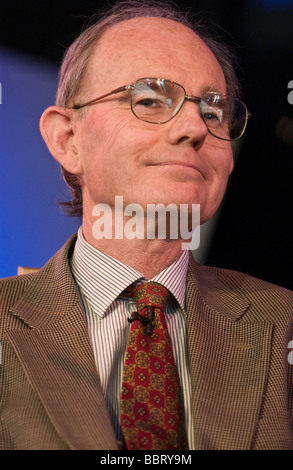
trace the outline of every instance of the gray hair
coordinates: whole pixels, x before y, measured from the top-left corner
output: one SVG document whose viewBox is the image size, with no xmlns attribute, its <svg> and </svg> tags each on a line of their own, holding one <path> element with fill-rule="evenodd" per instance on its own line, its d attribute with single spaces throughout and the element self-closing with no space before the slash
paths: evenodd
<svg viewBox="0 0 293 470">
<path fill-rule="evenodd" d="M 235 97 L 239 95 L 240 89 L 234 66 L 236 62 L 234 54 L 227 46 L 211 37 L 202 25 L 202 21 L 194 19 L 190 13 L 179 10 L 178 6 L 171 1 L 148 1 L 147 3 L 143 0 L 124 0 L 117 3 L 109 9 L 101 11 L 90 19 L 90 23 L 71 45 L 65 53 L 59 75 L 59 83 L 56 100 L 56 104 L 65 108 L 69 107 L 73 103 L 73 99 L 82 91 L 84 78 L 87 72 L 90 60 L 99 40 L 110 27 L 126 20 L 141 17 L 156 17 L 169 19 L 181 23 L 196 33 L 210 49 L 217 59 L 223 71 L 226 80 L 227 94 Z M 71 202 L 60 203 L 69 215 L 82 217 L 82 192 L 77 176 L 62 168 L 63 176 L 71 192 Z"/>
</svg>

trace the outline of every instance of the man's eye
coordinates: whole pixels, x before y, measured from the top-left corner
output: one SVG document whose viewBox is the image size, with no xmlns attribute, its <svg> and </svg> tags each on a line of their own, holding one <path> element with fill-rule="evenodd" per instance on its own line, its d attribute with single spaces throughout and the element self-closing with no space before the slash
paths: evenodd
<svg viewBox="0 0 293 470">
<path fill-rule="evenodd" d="M 204 118 L 207 120 L 219 120 L 217 121 L 221 122 L 221 116 L 218 115 L 220 114 L 215 113 L 207 112 L 205 113 L 204 114 Z"/>
<path fill-rule="evenodd" d="M 145 99 L 141 99 L 135 102 L 135 106 L 151 107 L 162 107 L 162 103 L 160 100 L 156 99 L 148 98 L 143 98 Z"/>
<path fill-rule="evenodd" d="M 202 112 L 203 117 L 206 122 L 209 122 L 209 125 L 218 125 L 223 123 L 223 112 L 221 109 L 217 109 L 206 107 L 206 109 L 203 109 Z"/>
</svg>

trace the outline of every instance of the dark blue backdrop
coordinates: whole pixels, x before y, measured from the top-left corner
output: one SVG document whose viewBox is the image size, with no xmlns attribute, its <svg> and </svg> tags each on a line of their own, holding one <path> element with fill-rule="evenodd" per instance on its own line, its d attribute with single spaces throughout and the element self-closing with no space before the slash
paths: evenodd
<svg viewBox="0 0 293 470">
<path fill-rule="evenodd" d="M 59 166 L 48 152 L 39 132 L 39 119 L 44 109 L 54 103 L 58 70 L 49 63 L 23 55 L 19 55 L 0 48 L 0 77 L 2 92 L 2 102 L 0 106 L 0 159 L 1 163 L 0 184 L 0 278 L 16 274 L 18 265 L 41 267 L 78 227 L 78 221 L 67 217 L 56 203 L 68 197 L 66 187 L 60 175 Z"/>
</svg>

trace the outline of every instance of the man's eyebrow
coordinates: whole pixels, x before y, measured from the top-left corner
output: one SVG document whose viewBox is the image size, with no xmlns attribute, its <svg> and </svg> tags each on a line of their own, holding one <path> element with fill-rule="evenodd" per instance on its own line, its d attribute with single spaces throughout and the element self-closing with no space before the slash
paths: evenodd
<svg viewBox="0 0 293 470">
<path fill-rule="evenodd" d="M 210 85 L 207 85 L 201 89 L 200 94 L 203 95 L 203 94 L 212 92 L 215 93 L 222 95 L 226 94 L 224 92 L 219 90 L 217 87 L 212 84 L 208 84 Z"/>
</svg>

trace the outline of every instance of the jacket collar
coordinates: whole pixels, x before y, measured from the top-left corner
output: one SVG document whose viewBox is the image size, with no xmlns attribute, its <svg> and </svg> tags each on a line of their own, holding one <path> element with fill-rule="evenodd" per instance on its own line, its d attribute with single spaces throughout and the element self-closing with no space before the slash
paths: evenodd
<svg viewBox="0 0 293 470">
<path fill-rule="evenodd" d="M 29 286 L 11 310 L 12 314 L 19 317 L 31 328 L 42 328 L 50 325 L 56 322 L 65 314 L 80 304 L 79 296 L 70 268 L 68 260 L 71 255 L 76 239 L 76 235 L 72 235 L 63 247 L 50 259 L 46 265 L 33 275 Z"/>
<path fill-rule="evenodd" d="M 29 326 L 33 328 L 40 328 L 52 324 L 68 311 L 80 304 L 80 299 L 68 260 L 73 251 L 76 239 L 76 233 L 64 245 L 49 262 L 34 275 L 27 289 L 19 300 L 10 311 L 20 318 Z M 190 292 L 195 293 L 209 310 L 236 320 L 250 307 L 250 302 L 241 294 L 234 292 L 232 288 L 224 283 L 220 278 L 215 275 L 211 275 L 208 268 L 204 268 L 193 261 L 191 253 L 186 284 L 186 304 L 190 301 Z"/>
<path fill-rule="evenodd" d="M 218 314 L 232 320 L 238 320 L 250 307 L 251 303 L 243 294 L 238 292 L 230 285 L 224 281 L 221 275 L 222 270 L 217 268 L 202 267 L 194 261 L 192 255 L 190 254 L 189 268 L 187 276 L 186 297 L 186 303 L 188 304 L 196 298 L 209 312 Z"/>
</svg>

